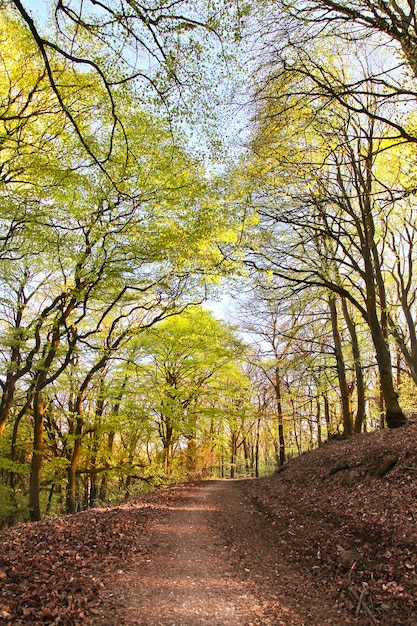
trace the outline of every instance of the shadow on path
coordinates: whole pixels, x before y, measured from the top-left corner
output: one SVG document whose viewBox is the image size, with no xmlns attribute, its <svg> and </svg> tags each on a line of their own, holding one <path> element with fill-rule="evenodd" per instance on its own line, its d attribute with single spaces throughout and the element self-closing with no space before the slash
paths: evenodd
<svg viewBox="0 0 417 626">
<path fill-rule="evenodd" d="M 310 624 L 338 626 L 349 623 L 339 613 L 333 614 L 330 606 L 325 607 L 325 598 L 301 576 L 291 571 L 286 571 L 279 552 L 279 541 L 269 520 L 246 499 L 244 493 L 245 481 L 208 481 L 202 486 L 183 485 L 176 490 L 176 497 L 155 505 L 155 510 L 141 537 L 141 556 L 133 570 L 119 570 L 113 588 L 114 601 L 119 608 L 112 624 L 131 626 L 172 626 L 176 625 L 219 624 L 226 626 L 248 626 L 258 624 L 281 626 L 299 626 Z M 315 611 L 305 610 L 311 604 Z"/>
</svg>

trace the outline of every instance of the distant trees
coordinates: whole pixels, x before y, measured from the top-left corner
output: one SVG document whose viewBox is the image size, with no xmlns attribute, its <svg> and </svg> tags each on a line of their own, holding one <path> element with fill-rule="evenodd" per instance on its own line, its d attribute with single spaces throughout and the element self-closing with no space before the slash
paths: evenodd
<svg viewBox="0 0 417 626">
<path fill-rule="evenodd" d="M 20 390 L 2 440 L 3 463 L 2 467 L 3 485 L 10 484 L 10 494 L 28 494 L 31 519 L 39 518 L 44 511 L 64 510 L 71 512 L 107 499 L 124 497 L 145 483 L 156 484 L 185 475 L 226 471 L 234 475 L 237 459 L 237 446 L 246 445 L 254 413 L 250 400 L 249 381 L 242 368 L 243 347 L 230 328 L 214 319 L 209 313 L 194 307 L 174 314 L 158 324 L 155 317 L 149 316 L 136 326 L 130 325 L 116 335 L 114 323 L 102 328 L 99 338 L 91 338 L 62 371 L 50 381 L 51 368 L 41 370 L 47 378 L 36 377 L 34 382 L 41 388 L 34 387 L 27 405 L 20 408 Z"/>
<path fill-rule="evenodd" d="M 228 419 L 222 409 L 223 398 L 230 395 L 229 376 L 243 357 L 243 347 L 229 328 L 221 324 L 206 311 L 198 309 L 189 309 L 181 315 L 170 318 L 148 331 L 138 342 L 139 355 L 133 359 L 137 363 L 143 360 L 144 364 L 138 391 L 145 396 L 144 405 L 149 418 L 154 422 L 162 444 L 163 468 L 168 475 L 173 469 L 174 449 L 179 446 L 185 453 L 187 469 L 191 474 L 201 466 L 197 457 L 208 443 L 202 440 L 202 433 L 216 432 L 218 420 Z M 233 393 L 243 402 L 246 390 L 243 384 L 240 388 L 233 389 Z"/>
</svg>

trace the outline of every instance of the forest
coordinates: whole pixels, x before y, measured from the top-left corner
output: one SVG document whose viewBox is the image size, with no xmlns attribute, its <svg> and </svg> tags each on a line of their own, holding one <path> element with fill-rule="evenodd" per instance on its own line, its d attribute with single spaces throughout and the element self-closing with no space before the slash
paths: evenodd
<svg viewBox="0 0 417 626">
<path fill-rule="evenodd" d="M 157 0 L 154 4 L 132 0 L 0 0 L 0 527 L 111 503 L 189 477 L 263 476 L 272 473 L 289 459 L 334 438 L 346 439 L 362 432 L 403 426 L 417 415 L 417 336 L 415 275 L 417 260 L 416 163 L 417 149 L 417 18 L 414 2 L 365 0 L 248 1 L 228 0 Z"/>
</svg>

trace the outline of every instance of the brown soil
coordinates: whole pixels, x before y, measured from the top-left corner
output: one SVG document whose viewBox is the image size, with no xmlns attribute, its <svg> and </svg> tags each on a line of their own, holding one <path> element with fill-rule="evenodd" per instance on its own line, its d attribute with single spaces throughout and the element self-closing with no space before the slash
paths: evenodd
<svg viewBox="0 0 417 626">
<path fill-rule="evenodd" d="M 263 480 L 212 481 L 183 484 L 136 499 L 122 505 L 33 524 L 25 524 L 0 533 L 0 623 L 16 626 L 46 624 L 114 626 L 154 626 L 212 624 L 248 626 L 252 624 L 339 626 L 346 625 L 417 626 L 417 467 L 416 426 L 401 429 L 355 437 L 347 443 L 334 442 L 289 463 L 284 472 Z"/>
<path fill-rule="evenodd" d="M 252 504 L 246 493 L 247 481 L 213 481 L 201 486 L 181 486 L 171 491 L 169 502 L 161 502 L 154 513 L 142 545 L 147 556 L 140 565 L 121 571 L 112 589 L 117 623 L 141 625 L 175 625 L 220 624 L 226 626 L 241 626 L 255 624 L 295 625 L 308 624 L 349 624 L 348 615 L 344 617 L 335 607 L 335 599 L 328 598 L 312 584 L 311 577 L 287 567 L 283 561 L 282 548 L 276 541 L 274 529 L 267 517 Z"/>
</svg>

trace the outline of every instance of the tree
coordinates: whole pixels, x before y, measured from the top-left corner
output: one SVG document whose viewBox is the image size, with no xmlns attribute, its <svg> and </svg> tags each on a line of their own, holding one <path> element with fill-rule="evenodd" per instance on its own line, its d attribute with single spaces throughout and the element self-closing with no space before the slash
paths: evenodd
<svg viewBox="0 0 417 626">
<path fill-rule="evenodd" d="M 306 3 L 301 7 L 284 1 L 273 7 L 269 6 L 267 18 L 261 24 L 259 36 L 262 42 L 258 61 L 260 78 L 257 82 L 257 95 L 267 97 L 268 86 L 273 75 L 275 84 L 282 80 L 282 88 L 276 95 L 276 101 L 282 99 L 282 109 L 284 113 L 303 106 L 303 101 L 320 98 L 322 108 L 337 103 L 354 114 L 366 114 L 376 122 L 384 123 L 399 142 L 416 142 L 415 127 L 407 115 L 397 115 L 396 103 L 401 102 L 402 112 L 413 114 L 416 91 L 416 68 L 414 47 L 415 29 L 415 7 L 407 3 L 402 6 L 364 0 L 352 3 L 315 0 Z M 380 105 L 378 110 L 367 106 L 366 95 L 378 98 Z M 290 88 L 293 99 L 290 104 L 287 97 Z M 288 80 L 292 74 L 294 81 Z"/>
<path fill-rule="evenodd" d="M 81 5 L 71 1 L 65 2 L 58 0 L 49 7 L 43 6 L 45 12 L 49 9 L 50 22 L 33 13 L 25 0 L 7 0 L 5 10 L 18 17 L 36 47 L 43 66 L 46 79 L 64 116 L 71 127 L 90 162 L 109 175 L 107 163 L 115 147 L 124 148 L 125 159 L 129 152 L 128 122 L 120 106 L 120 90 L 127 85 L 134 85 L 142 103 L 155 101 L 170 113 L 187 100 L 187 92 L 191 90 L 194 100 L 201 99 L 207 107 L 209 99 L 207 89 L 216 90 L 216 83 L 205 70 L 206 63 L 212 74 L 222 68 L 221 57 L 227 57 L 223 21 L 236 30 L 242 18 L 240 10 L 234 11 L 234 6 L 201 2 L 196 5 L 185 0 L 173 4 L 165 0 L 155 4 L 138 4 L 124 0 L 96 2 L 89 0 Z M 81 84 L 88 74 L 88 89 L 75 100 L 73 86 Z M 63 69 L 74 77 L 70 85 L 61 80 Z"/>
<path fill-rule="evenodd" d="M 277 439 L 275 444 L 278 451 L 277 458 L 277 467 L 281 466 L 285 463 L 286 457 L 283 405 L 283 390 L 282 371 L 286 366 L 286 356 L 291 347 L 292 338 L 284 320 L 284 315 L 280 314 L 278 310 L 258 311 L 255 302 L 251 306 L 256 312 L 251 323 L 246 322 L 246 328 L 259 337 L 259 348 L 250 361 L 253 366 L 260 369 L 273 392 L 274 400 L 273 412 L 276 416 L 277 428 Z M 270 307 L 274 304 L 265 297 L 261 298 L 257 298 L 262 307 Z"/>
<path fill-rule="evenodd" d="M 416 271 L 415 264 L 416 234 L 415 209 L 413 200 L 407 199 L 401 203 L 398 212 L 394 215 L 395 227 L 388 230 L 386 240 L 390 258 L 388 270 L 392 283 L 387 295 L 389 302 L 389 322 L 390 330 L 405 361 L 408 372 L 415 384 L 417 384 L 417 336 L 415 322 L 415 293 L 413 287 L 413 277 Z"/>
<path fill-rule="evenodd" d="M 348 303 L 342 298 L 341 302 L 343 315 L 345 321 L 349 332 L 352 355 L 354 366 L 356 380 L 357 396 L 357 407 L 356 416 L 354 422 L 354 433 L 360 433 L 366 422 L 366 409 L 365 386 L 364 374 L 362 362 L 361 351 L 356 323 L 349 309 Z"/>
<path fill-rule="evenodd" d="M 162 457 L 164 470 L 168 475 L 172 470 L 176 445 L 181 451 L 186 441 L 186 466 L 190 473 L 198 467 L 196 458 L 198 446 L 203 444 L 199 438 L 204 430 L 203 424 L 214 414 L 221 420 L 221 408 L 211 408 L 210 397 L 227 394 L 227 379 L 231 367 L 241 357 L 243 348 L 230 327 L 217 321 L 210 313 L 199 308 L 191 308 L 180 315 L 166 320 L 151 329 L 146 336 L 139 337 L 138 347 L 143 361 L 141 387 L 148 390 L 146 404 L 148 413 L 152 415 L 162 444 Z"/>
<path fill-rule="evenodd" d="M 417 76 L 417 56 L 416 49 L 417 41 L 416 18 L 414 2 L 396 3 L 385 3 L 372 0 L 357 0 L 350 2 L 327 0 L 311 0 L 301 7 L 294 8 L 291 4 L 283 3 L 296 20 L 303 20 L 313 25 L 318 25 L 321 29 L 325 27 L 333 32 L 336 25 L 341 26 L 337 36 L 342 36 L 343 30 L 346 34 L 346 28 L 355 32 L 355 26 L 364 27 L 368 32 L 383 34 L 385 39 L 393 41 L 398 44 L 407 64 L 415 76 Z"/>
<path fill-rule="evenodd" d="M 380 127 L 366 114 L 355 116 L 336 104 L 332 116 L 326 111 L 326 120 L 320 112 L 320 99 L 299 111 L 300 117 L 288 122 L 275 117 L 274 100 L 271 96 L 254 146 L 265 187 L 253 196 L 263 225 L 260 249 L 252 249 L 247 263 L 284 279 L 296 289 L 321 286 L 346 299 L 358 310 L 368 325 L 374 344 L 389 427 L 401 426 L 405 421 L 394 385 L 389 339 L 387 292 L 384 269 L 384 231 L 392 223 L 392 206 L 404 197 L 393 193 L 378 164 L 393 144 Z M 272 152 L 271 148 L 290 135 L 291 141 L 286 151 Z M 371 102 L 367 94 L 367 109 L 378 110 L 378 100 Z M 284 179 L 288 179 L 287 194 L 281 191 Z M 310 157 L 297 160 L 302 151 Z M 334 140 L 336 129 L 339 140 Z"/>
<path fill-rule="evenodd" d="M 232 220 L 214 198 L 214 184 L 206 178 L 202 166 L 178 143 L 173 145 L 170 125 L 134 108 L 134 95 L 124 90 L 125 120 L 129 122 L 129 155 L 116 145 L 106 163 L 106 173 L 96 164 L 85 163 L 76 137 L 47 81 L 26 32 L 7 15 L 2 14 L 5 40 L 13 51 L 14 35 L 22 30 L 24 45 L 20 55 L 4 54 L 3 61 L 9 73 L 9 82 L 3 93 L 2 141 L 0 147 L 6 168 L 0 181 L 2 212 L 2 324 L 0 340 L 2 348 L 2 395 L 0 407 L 0 429 L 4 429 L 13 411 L 22 416 L 32 409 L 34 420 L 30 489 L 30 507 L 33 520 L 40 517 L 40 494 L 42 459 L 45 453 L 45 424 L 47 420 L 48 390 L 74 361 L 82 350 L 90 352 L 93 364 L 104 326 L 108 328 L 105 358 L 118 349 L 121 340 L 194 300 L 199 301 L 204 297 L 209 280 L 223 272 L 223 255 L 219 247 L 223 242 L 230 243 L 234 239 Z M 28 96 L 23 89 L 21 66 L 27 61 L 33 86 Z M 74 96 L 90 89 L 89 74 L 85 72 L 79 85 L 70 87 Z M 83 101 L 94 107 L 100 95 L 98 91 Z M 69 80 L 69 73 L 62 70 L 60 85 Z M 102 129 L 111 126 L 111 120 L 103 121 Z M 19 393 L 19 406 L 15 403 L 17 389 Z M 78 403 L 80 416 L 83 397 Z M 74 474 L 70 491 L 73 495 Z"/>
<path fill-rule="evenodd" d="M 205 298 L 210 286 L 232 266 L 225 255 L 240 239 L 235 214 L 229 214 L 230 198 L 219 199 L 219 182 L 205 171 L 201 161 L 188 148 L 178 128 L 190 120 L 173 121 L 173 110 L 185 111 L 186 91 L 192 88 L 195 99 L 201 98 L 207 85 L 202 42 L 211 39 L 210 59 L 227 54 L 220 37 L 223 17 L 233 15 L 233 7 L 202 3 L 194 7 L 185 2 L 143 6 L 128 2 L 56 2 L 50 21 L 28 8 L 25 0 L 6 0 L 0 9 L 1 61 L 6 79 L 0 87 L 0 262 L 1 266 L 0 367 L 0 429 L 11 444 L 12 465 L 18 462 L 19 434 L 32 432 L 29 496 L 31 518 L 40 519 L 42 508 L 42 475 L 53 463 L 66 468 L 67 510 L 75 510 L 79 469 L 91 439 L 91 460 L 100 453 L 91 431 L 90 417 L 93 411 L 97 423 L 105 420 L 105 405 L 96 388 L 112 379 L 113 365 L 121 352 L 147 328 Z M 190 468 L 194 461 L 198 391 L 187 403 L 187 434 Z M 115 448 L 114 431 L 109 431 L 108 450 Z M 13 489 L 17 471 L 12 472 L 10 483 Z"/>
</svg>

